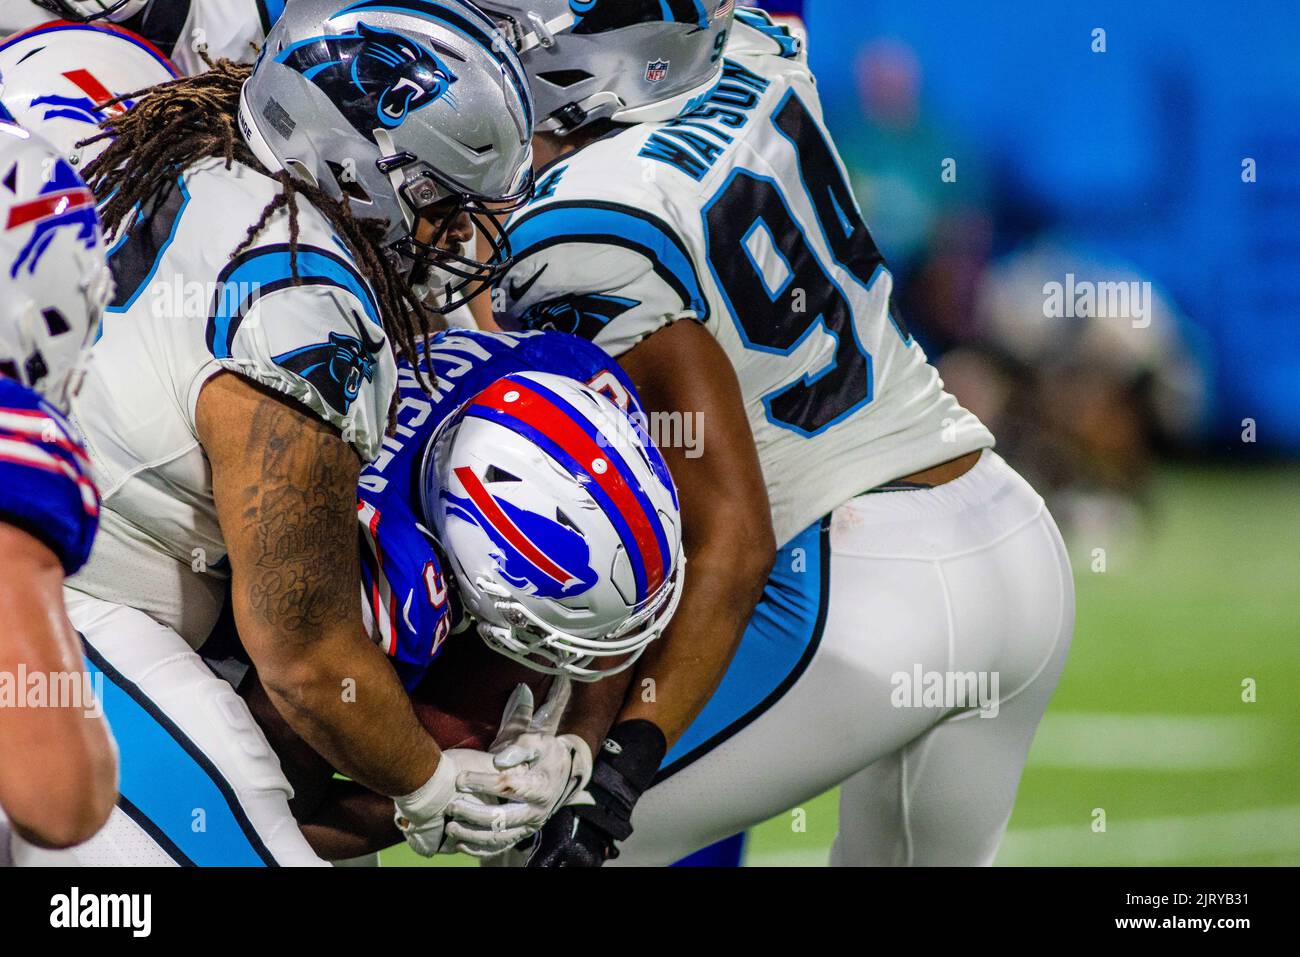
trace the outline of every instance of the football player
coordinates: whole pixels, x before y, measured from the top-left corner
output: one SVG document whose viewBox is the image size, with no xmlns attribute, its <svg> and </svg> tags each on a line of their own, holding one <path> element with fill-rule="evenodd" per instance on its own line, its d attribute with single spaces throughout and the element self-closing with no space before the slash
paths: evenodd
<svg viewBox="0 0 1300 957">
<path fill-rule="evenodd" d="M 10 840 L 5 821 L 30 842 L 48 847 L 66 847 L 87 839 L 105 823 L 116 799 L 117 763 L 112 738 L 83 671 L 80 645 L 65 612 L 62 584 L 86 562 L 98 523 L 99 499 L 82 445 L 60 411 L 79 381 L 83 356 L 112 288 L 92 192 L 51 146 L 19 127 L 0 121 L 0 569 L 0 670 L 7 688 L 0 696 L 0 863 L 8 857 Z M 44 676 L 49 688 L 92 693 L 39 703 L 20 700 L 30 686 L 25 676 Z"/>
<path fill-rule="evenodd" d="M 624 861 L 665 863 L 843 784 L 836 863 L 989 864 L 1004 832 L 1031 739 L 1058 679 L 1073 629 L 1073 587 L 1061 539 L 1039 496 L 992 451 L 993 436 L 950 396 L 891 305 L 891 277 L 866 228 L 829 135 L 799 37 L 758 11 L 733 7 L 731 0 L 490 0 L 484 6 L 512 39 L 528 70 L 537 104 L 537 198 L 509 223 L 516 261 L 499 288 L 502 326 L 577 332 L 618 356 L 653 415 L 700 416 L 704 454 L 664 448 L 680 492 L 685 550 L 692 569 L 674 622 L 642 659 L 592 775 L 593 805 L 566 807 L 549 822 L 531 863 L 544 866 L 599 864 L 623 847 Z M 952 694 L 921 693 L 936 677 Z M 509 793 L 512 773 L 503 772 L 495 794 Z"/>
<path fill-rule="evenodd" d="M 81 148 L 78 144 L 99 134 L 99 124 L 110 117 L 120 115 L 135 105 L 129 95 L 180 77 L 176 68 L 151 42 L 111 24 L 54 23 L 25 31 L 0 43 L 0 115 L 31 129 L 39 129 L 43 137 L 58 148 L 74 167 L 84 170 L 107 145 L 106 139 Z"/>
<path fill-rule="evenodd" d="M 26 28 L 34 24 L 60 19 L 77 23 L 117 23 L 143 37 L 166 52 L 185 73 L 194 75 L 207 69 L 205 57 L 213 61 L 224 58 L 240 63 L 252 63 L 268 33 L 285 8 L 285 0 L 228 0 L 219 4 L 202 0 L 29 0 L 30 7 L 22 0 L 8 0 L 0 17 L 0 36 Z"/>
<path fill-rule="evenodd" d="M 197 655 L 230 590 L 235 623 L 274 706 L 299 735 L 349 777 L 395 800 L 412 847 L 431 854 L 442 841 L 446 807 L 456 793 L 457 762 L 422 729 L 386 656 L 365 635 L 360 609 L 356 492 L 359 469 L 379 452 L 394 409 L 397 352 L 411 357 L 436 320 L 407 293 L 403 265 L 415 262 L 463 274 L 466 294 L 501 265 L 470 262 L 455 253 L 476 220 L 486 228 L 529 192 L 531 105 L 519 62 L 481 14 L 457 0 L 432 4 L 297 0 L 273 29 L 256 70 L 220 63 L 208 73 L 164 86 L 104 125 L 113 141 L 87 172 L 117 241 L 111 262 L 118 285 L 73 415 L 84 431 L 103 497 L 102 530 L 94 555 L 67 591 L 69 616 L 86 641 L 88 659 L 107 684 L 106 710 L 122 748 L 122 799 L 107 827 L 75 852 L 81 862 L 152 861 L 203 864 L 319 864 L 287 809 L 288 784 L 242 701 Z"/>
<path fill-rule="evenodd" d="M 435 387 L 424 393 L 412 368 L 399 364 L 398 427 L 360 476 L 358 516 L 362 532 L 362 601 L 367 627 L 393 661 L 407 689 L 415 692 L 429 673 L 438 671 L 444 644 L 469 641 L 474 631 L 495 651 L 539 673 L 574 679 L 572 718 L 555 729 L 503 734 L 497 743 L 496 763 L 527 774 L 531 787 L 514 794 L 511 806 L 491 808 L 467 795 L 452 802 L 444 848 L 489 857 L 531 835 L 555 809 L 585 786 L 605 728 L 576 720 L 606 695 L 601 682 L 630 668 L 672 618 L 683 580 L 677 502 L 667 466 L 642 429 L 643 414 L 630 379 L 603 350 L 578 337 L 554 333 L 497 334 L 457 329 L 432 338 L 419 366 Z M 332 780 L 332 768 L 317 762 L 315 784 L 294 776 L 300 795 L 326 784 L 332 793 L 295 807 L 317 852 L 329 858 L 357 856 L 401 840 L 382 801 L 366 803 L 354 784 Z M 256 709 L 286 762 L 301 752 L 274 715 Z M 468 785 L 483 783 L 482 771 L 467 774 Z M 609 707 L 623 698 L 621 682 Z"/>
</svg>

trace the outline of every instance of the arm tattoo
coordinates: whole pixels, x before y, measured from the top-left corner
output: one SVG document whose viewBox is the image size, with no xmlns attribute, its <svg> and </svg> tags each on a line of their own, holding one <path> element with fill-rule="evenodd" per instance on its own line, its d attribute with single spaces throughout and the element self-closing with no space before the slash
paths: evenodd
<svg viewBox="0 0 1300 957">
<path fill-rule="evenodd" d="M 249 460 L 260 456 L 262 464 L 260 481 L 250 487 L 244 517 L 250 532 L 249 603 L 269 626 L 288 632 L 319 628 L 324 622 L 344 620 L 358 608 L 359 566 L 355 510 L 359 463 L 353 451 L 335 435 L 306 425 L 277 400 L 259 403 L 250 430 Z"/>
</svg>

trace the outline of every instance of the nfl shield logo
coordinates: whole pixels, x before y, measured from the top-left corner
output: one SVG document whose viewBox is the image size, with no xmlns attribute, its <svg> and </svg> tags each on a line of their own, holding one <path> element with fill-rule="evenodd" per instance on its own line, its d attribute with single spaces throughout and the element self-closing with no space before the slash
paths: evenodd
<svg viewBox="0 0 1300 957">
<path fill-rule="evenodd" d="M 663 81 L 667 76 L 669 71 L 670 61 L 666 60 L 649 61 L 646 69 L 645 78 L 648 82 L 655 83 Z"/>
</svg>

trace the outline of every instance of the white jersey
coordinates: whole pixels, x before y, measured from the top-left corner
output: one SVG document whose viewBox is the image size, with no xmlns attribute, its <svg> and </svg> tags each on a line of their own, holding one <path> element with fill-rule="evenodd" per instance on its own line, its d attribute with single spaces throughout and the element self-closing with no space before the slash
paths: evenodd
<svg viewBox="0 0 1300 957">
<path fill-rule="evenodd" d="M 192 75 L 206 71 L 203 53 L 213 60 L 227 58 L 240 63 L 252 63 L 267 33 L 283 11 L 286 0 L 154 0 L 142 11 L 119 24 L 141 35 L 162 49 L 184 73 Z M 27 0 L 0 0 L 0 37 L 58 19 L 58 15 L 39 7 Z"/>
<path fill-rule="evenodd" d="M 287 212 L 278 210 L 251 248 L 230 256 L 280 188 L 278 183 L 238 163 L 228 172 L 216 158 L 197 163 L 149 209 L 150 217 L 136 223 L 110 256 L 118 293 L 105 318 L 73 416 L 85 433 L 94 476 L 103 494 L 101 530 L 88 565 L 70 584 L 93 596 L 138 608 L 177 632 L 195 647 L 207 637 L 222 603 L 228 573 L 226 550 L 214 505 L 209 464 L 198 441 L 194 410 L 203 384 L 222 370 L 231 370 L 290 397 L 338 429 L 366 463 L 380 450 L 397 373 L 372 290 L 324 217 L 299 198 L 298 285 L 293 280 Z"/>
<path fill-rule="evenodd" d="M 718 84 L 674 120 L 629 127 L 563 157 L 539 174 L 536 198 L 509 223 L 516 264 L 499 288 L 500 321 L 505 328 L 555 329 L 584 335 L 617 357 L 659 329 L 683 317 L 700 321 L 721 344 L 737 372 L 768 491 L 777 541 L 781 544 L 858 493 L 994 443 L 986 428 L 954 400 L 891 308 L 892 279 L 864 225 L 837 153 L 824 127 L 813 76 L 785 30 L 749 10 L 739 11 Z"/>
</svg>

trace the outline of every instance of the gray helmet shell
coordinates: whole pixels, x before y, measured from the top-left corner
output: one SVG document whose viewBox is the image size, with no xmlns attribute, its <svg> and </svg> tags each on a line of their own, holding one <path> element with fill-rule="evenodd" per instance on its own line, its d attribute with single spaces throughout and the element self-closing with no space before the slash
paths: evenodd
<svg viewBox="0 0 1300 957">
<path fill-rule="evenodd" d="M 386 219 L 391 243 L 410 235 L 418 208 L 454 196 L 504 202 L 527 188 L 532 161 L 530 137 L 533 114 L 526 76 L 514 52 L 481 12 L 460 0 L 359 0 L 294 0 L 271 31 L 241 97 L 240 126 L 251 149 L 269 170 L 285 169 L 349 203 L 357 216 Z"/>
<path fill-rule="evenodd" d="M 527 71 L 537 109 L 536 131 L 566 133 L 601 119 L 635 122 L 669 119 L 715 82 L 721 70 L 723 47 L 733 19 L 734 0 L 485 0 L 480 5 L 510 39 Z"/>
</svg>

